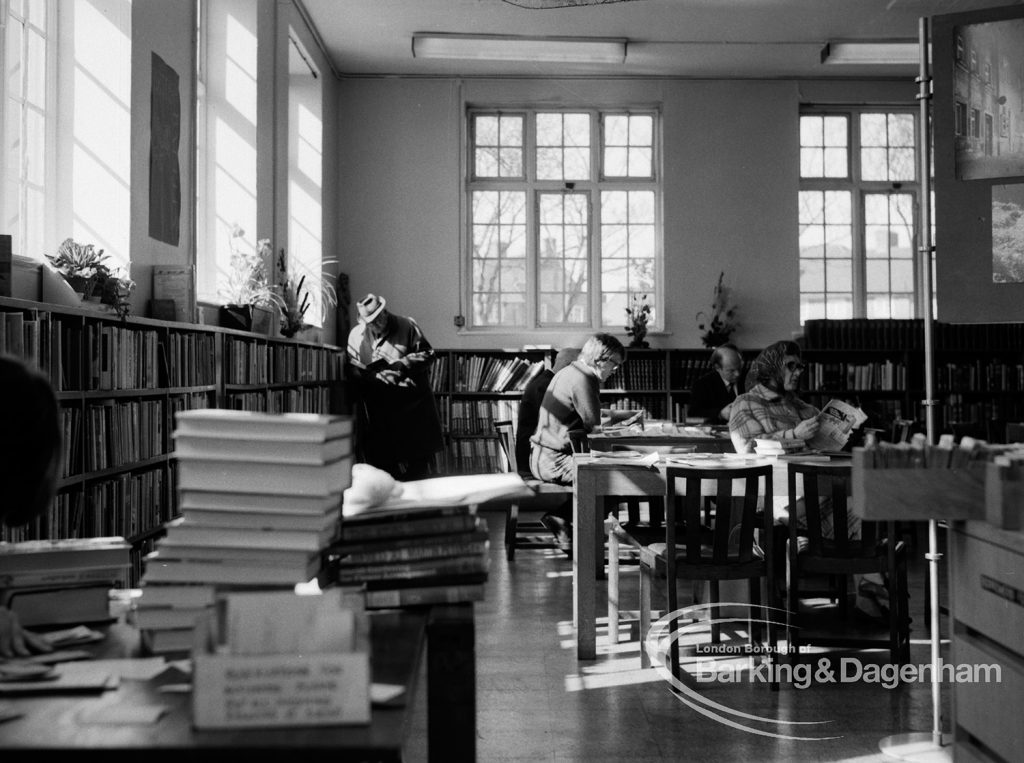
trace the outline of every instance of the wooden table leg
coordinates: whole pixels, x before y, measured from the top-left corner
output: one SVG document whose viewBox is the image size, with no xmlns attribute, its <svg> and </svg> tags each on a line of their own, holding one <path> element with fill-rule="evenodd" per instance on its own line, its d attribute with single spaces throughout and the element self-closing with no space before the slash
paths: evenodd
<svg viewBox="0 0 1024 763">
<path fill-rule="evenodd" d="M 576 489 L 574 493 L 573 542 L 573 588 L 574 604 L 573 615 L 577 636 L 577 659 L 596 659 L 596 607 L 595 602 L 597 558 L 597 543 L 601 543 L 603 556 L 603 537 L 597 530 L 597 497 L 593 479 L 587 470 L 577 470 Z"/>
<path fill-rule="evenodd" d="M 476 717 L 475 632 L 472 602 L 432 607 L 427 626 L 427 695 L 428 759 L 432 763 L 476 760 Z"/>
</svg>

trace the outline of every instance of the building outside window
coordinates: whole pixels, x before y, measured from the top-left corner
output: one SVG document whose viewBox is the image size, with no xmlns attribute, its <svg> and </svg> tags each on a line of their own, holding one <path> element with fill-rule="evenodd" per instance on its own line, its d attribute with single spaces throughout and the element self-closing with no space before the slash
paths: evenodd
<svg viewBox="0 0 1024 763">
<path fill-rule="evenodd" d="M 916 118 L 913 112 L 864 108 L 840 108 L 825 110 L 805 110 L 800 116 L 801 186 L 799 193 L 800 323 L 810 319 L 883 318 L 907 318 L 916 316 L 916 213 L 919 191 L 916 163 Z"/>
<path fill-rule="evenodd" d="M 652 327 L 659 328 L 658 307 L 662 261 L 661 185 L 658 167 L 658 113 L 652 110 L 524 109 L 500 110 L 473 108 L 468 111 L 467 254 L 469 329 L 569 328 L 621 328 L 630 299 L 644 295 L 653 308 Z"/>
</svg>

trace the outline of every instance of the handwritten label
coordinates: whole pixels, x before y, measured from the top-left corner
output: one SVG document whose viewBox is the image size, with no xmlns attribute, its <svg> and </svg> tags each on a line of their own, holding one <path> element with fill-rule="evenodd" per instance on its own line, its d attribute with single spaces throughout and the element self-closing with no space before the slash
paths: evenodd
<svg viewBox="0 0 1024 763">
<path fill-rule="evenodd" d="M 369 662 L 367 653 L 327 653 L 304 655 L 270 655 L 252 656 L 196 655 L 194 668 L 193 723 L 198 728 L 233 728 L 267 726 L 310 726 L 364 724 L 370 721 Z"/>
</svg>

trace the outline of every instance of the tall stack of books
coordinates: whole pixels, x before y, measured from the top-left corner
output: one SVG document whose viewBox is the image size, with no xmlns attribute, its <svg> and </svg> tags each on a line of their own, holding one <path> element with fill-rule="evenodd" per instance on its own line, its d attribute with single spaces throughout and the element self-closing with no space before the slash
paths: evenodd
<svg viewBox="0 0 1024 763">
<path fill-rule="evenodd" d="M 0 604 L 16 613 L 23 626 L 73 625 L 111 620 L 109 594 L 111 588 L 125 586 L 131 565 L 130 546 L 122 536 L 55 540 L 35 540 L 0 544 Z"/>
<path fill-rule="evenodd" d="M 344 586 L 365 585 L 367 609 L 483 600 L 489 562 L 489 543 L 486 521 L 477 516 L 475 504 L 367 511 L 353 518 L 346 517 L 342 525 L 341 537 L 327 552 L 328 573 L 333 581 Z"/>
<path fill-rule="evenodd" d="M 190 650 L 195 620 L 213 606 L 219 592 L 231 590 L 291 589 L 316 577 L 321 569 L 322 554 L 338 533 L 342 491 L 351 484 L 352 454 L 352 422 L 349 417 L 294 413 L 272 414 L 233 410 L 207 409 L 177 412 L 174 436 L 180 516 L 168 524 L 166 535 L 156 541 L 156 550 L 147 556 L 135 617 L 149 651 L 156 653 Z"/>
</svg>

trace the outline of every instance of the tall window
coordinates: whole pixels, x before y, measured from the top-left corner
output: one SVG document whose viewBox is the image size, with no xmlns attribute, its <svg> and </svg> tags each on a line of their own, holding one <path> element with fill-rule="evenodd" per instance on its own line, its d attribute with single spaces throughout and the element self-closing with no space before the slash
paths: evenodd
<svg viewBox="0 0 1024 763">
<path fill-rule="evenodd" d="M 289 48 L 288 197 L 288 267 L 292 274 L 303 281 L 305 294 L 310 298 L 303 320 L 310 325 L 323 326 L 322 284 L 322 174 L 323 158 L 322 137 L 323 129 L 321 81 L 316 67 L 294 30 L 290 30 Z"/>
<path fill-rule="evenodd" d="M 916 299 L 916 207 L 919 190 L 916 173 L 916 120 L 913 111 L 886 111 L 866 108 L 802 113 L 800 120 L 801 162 L 801 189 L 799 193 L 800 321 L 822 318 L 914 318 Z"/>
<path fill-rule="evenodd" d="M 468 194 L 470 326 L 474 328 L 620 327 L 631 296 L 646 295 L 654 308 L 654 325 L 660 325 L 657 315 L 661 261 L 660 177 L 656 167 L 658 115 L 654 111 L 534 110 L 497 111 L 472 109 L 469 113 L 469 161 Z"/>
<path fill-rule="evenodd" d="M 3 165 L 2 212 L 5 232 L 12 233 L 14 253 L 40 259 L 68 236 L 105 250 L 111 266 L 128 266 L 130 233 L 131 0 L 82 0 L 73 3 L 50 0 L 7 0 L 4 30 Z"/>
<path fill-rule="evenodd" d="M 223 302 L 219 295 L 228 277 L 232 244 L 255 252 L 257 234 L 257 4 L 247 0 L 201 0 L 199 7 L 196 156 L 197 194 L 197 297 L 204 301 Z"/>
</svg>

